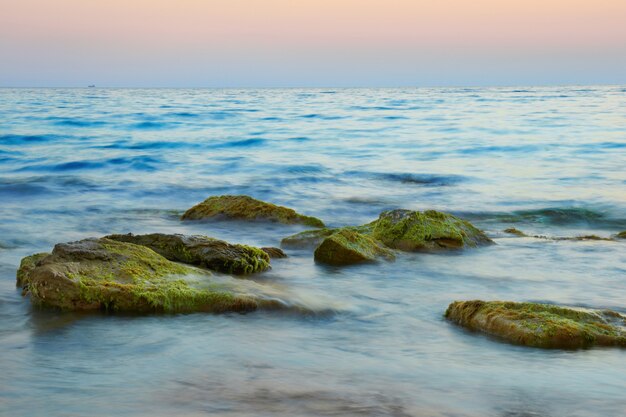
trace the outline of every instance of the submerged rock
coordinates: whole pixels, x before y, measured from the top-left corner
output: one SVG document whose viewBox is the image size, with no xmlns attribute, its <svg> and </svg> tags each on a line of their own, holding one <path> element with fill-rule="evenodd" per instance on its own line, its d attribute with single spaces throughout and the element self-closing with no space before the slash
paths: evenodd
<svg viewBox="0 0 626 417">
<path fill-rule="evenodd" d="M 105 236 L 105 238 L 117 241 L 131 243 L 148 247 L 169 260 L 200 266 L 219 272 L 230 274 L 247 274 L 264 271 L 270 268 L 270 258 L 266 252 L 261 249 L 245 245 L 228 243 L 224 241 L 204 236 L 195 235 L 189 236 L 178 234 L 167 234 L 155 233 L 144 235 L 122 234 Z"/>
<path fill-rule="evenodd" d="M 380 242 L 368 235 L 362 234 L 348 228 L 337 231 L 324 239 L 314 252 L 314 258 L 316 262 L 339 266 L 371 261 L 375 261 L 380 258 L 391 260 L 395 259 L 393 252 L 387 248 Z"/>
<path fill-rule="evenodd" d="M 626 317 L 611 311 L 600 311 L 580 310 L 544 304 L 507 302 L 496 301 L 490 302 L 476 300 L 474 301 L 459 301 L 451 303 L 444 315 L 447 319 L 470 329 L 479 331 L 502 338 L 512 343 L 543 348 L 578 348 L 594 346 L 615 346 L 626 347 Z"/>
<path fill-rule="evenodd" d="M 392 248 L 407 251 L 454 249 L 465 247 L 473 247 L 494 243 L 485 234 L 470 223 L 452 215 L 432 210 L 424 211 L 425 212 L 398 209 L 384 212 L 370 225 L 373 227 L 372 236 Z"/>
<path fill-rule="evenodd" d="M 261 247 L 260 249 L 264 252 L 269 256 L 269 258 L 275 259 L 286 258 L 288 257 L 282 249 L 274 247 Z"/>
<path fill-rule="evenodd" d="M 528 237 L 528 235 L 521 231 L 515 228 L 508 228 L 503 231 L 505 233 L 514 235 L 520 237 Z"/>
<path fill-rule="evenodd" d="M 338 229 L 328 228 L 321 228 L 323 229 L 308 230 L 286 237 L 281 240 L 281 247 L 295 249 L 312 248 L 317 246 L 327 237 L 333 234 Z"/>
<path fill-rule="evenodd" d="M 191 312 L 195 311 L 218 312 L 234 311 L 239 312 L 251 311 L 260 308 L 276 308 L 284 306 L 275 298 L 265 296 L 258 285 L 245 280 L 214 276 L 208 271 L 172 262 L 147 247 L 103 238 L 89 238 L 84 240 L 56 245 L 50 255 L 39 254 L 24 258 L 17 274 L 18 285 L 22 286 L 25 294 L 30 294 L 33 304 L 69 310 L 98 310 L 140 312 Z"/>
<path fill-rule="evenodd" d="M 180 220 L 198 220 L 216 218 L 247 220 L 264 220 L 286 224 L 302 224 L 314 227 L 324 227 L 324 223 L 319 219 L 313 217 L 301 215 L 292 209 L 257 200 L 248 196 L 242 195 L 225 195 L 210 197 L 186 211 L 182 216 Z"/>
<path fill-rule="evenodd" d="M 281 247 L 296 249 L 315 248 L 325 240 L 328 237 L 340 230 L 351 230 L 363 234 L 371 234 L 372 228 L 371 224 L 368 224 L 360 226 L 349 226 L 341 228 L 325 228 L 303 231 L 287 237 L 281 240 Z"/>
</svg>

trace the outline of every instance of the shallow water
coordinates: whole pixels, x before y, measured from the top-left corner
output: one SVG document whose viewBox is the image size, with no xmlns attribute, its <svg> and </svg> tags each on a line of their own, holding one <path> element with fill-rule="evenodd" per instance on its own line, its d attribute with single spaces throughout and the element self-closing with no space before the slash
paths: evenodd
<svg viewBox="0 0 626 417">
<path fill-rule="evenodd" d="M 510 237 L 500 230 L 513 226 L 532 234 L 567 236 L 595 234 L 606 237 L 626 227 L 626 87 L 396 89 L 265 90 L 0 89 L 0 350 L 0 415 L 25 416 L 313 415 L 464 416 L 626 416 L 626 352 L 618 349 L 543 350 L 514 346 L 452 326 L 441 318 L 449 302 L 459 299 L 498 299 L 545 302 L 626 311 L 626 242 L 558 241 Z M 446 210 L 470 219 L 495 239 L 498 245 L 454 254 L 401 254 L 396 262 L 337 269 L 314 264 L 310 251 L 288 251 L 289 259 L 273 261 L 273 270 L 251 279 L 283 287 L 318 314 L 259 312 L 250 314 L 133 316 L 62 313 L 33 309 L 15 287 L 15 271 L 22 256 L 51 249 L 54 243 L 113 233 L 173 232 L 202 234 L 260 246 L 278 245 L 280 239 L 303 228 L 255 223 L 181 223 L 177 217 L 187 208 L 212 194 L 247 194 L 322 218 L 331 225 L 358 224 L 373 220 L 381 210 L 399 208 Z"/>
</svg>

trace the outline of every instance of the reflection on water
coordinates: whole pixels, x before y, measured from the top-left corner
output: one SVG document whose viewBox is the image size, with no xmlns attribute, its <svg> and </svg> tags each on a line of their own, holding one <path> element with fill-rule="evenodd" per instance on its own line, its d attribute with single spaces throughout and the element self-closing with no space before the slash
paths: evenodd
<svg viewBox="0 0 626 417">
<path fill-rule="evenodd" d="M 450 325 L 441 317 L 451 300 L 474 298 L 541 301 L 593 308 L 609 308 L 626 313 L 626 242 L 594 241 L 556 241 L 514 237 L 500 232 L 509 227 L 544 236 L 609 235 L 626 229 L 626 90 L 621 86 L 577 88 L 478 89 L 194 90 L 33 89 L 0 91 L 0 349 L 0 415 L 21 416 L 318 415 L 459 416 L 625 416 L 626 352 L 616 349 L 566 351 L 520 348 Z M 213 194 L 244 194 L 286 205 L 335 225 L 366 223 L 389 208 L 445 209 L 470 219 L 496 239 L 497 245 L 453 254 L 401 254 L 395 262 L 339 268 L 316 265 L 307 250 L 288 250 L 289 258 L 274 260 L 272 270 L 250 279 L 270 286 L 280 296 L 308 307 L 300 310 L 218 315 L 197 314 L 149 316 L 61 313 L 32 308 L 15 287 L 15 270 L 22 256 L 51 249 L 54 243 L 113 233 L 171 232 L 208 235 L 234 242 L 276 247 L 281 238 L 303 229 L 298 226 L 228 223 L 180 223 L 177 218 L 185 209 Z"/>
</svg>

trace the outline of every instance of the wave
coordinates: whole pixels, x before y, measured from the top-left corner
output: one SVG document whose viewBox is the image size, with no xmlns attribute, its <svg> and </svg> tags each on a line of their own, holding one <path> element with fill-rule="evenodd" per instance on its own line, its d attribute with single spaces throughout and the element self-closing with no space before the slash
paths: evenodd
<svg viewBox="0 0 626 417">
<path fill-rule="evenodd" d="M 26 135 L 8 134 L 0 135 L 0 145 L 18 145 L 29 144 L 44 143 L 62 139 L 62 137 L 57 135 Z"/>
<path fill-rule="evenodd" d="M 159 130 L 172 127 L 175 125 L 171 123 L 170 123 L 151 121 L 146 121 L 142 122 L 136 123 L 130 126 L 135 129 L 146 130 Z"/>
<path fill-rule="evenodd" d="M 240 140 L 236 141 L 224 142 L 216 144 L 211 145 L 210 147 L 215 148 L 228 148 L 251 147 L 264 145 L 268 140 L 261 138 L 252 138 L 250 139 Z"/>
<path fill-rule="evenodd" d="M 559 226 L 584 226 L 604 228 L 609 228 L 613 230 L 622 230 L 626 229 L 626 218 L 620 217 L 615 217 L 611 212 L 579 207 L 569 207 L 549 207 L 536 209 L 518 210 L 511 212 L 474 212 L 456 213 L 462 217 L 470 220 L 487 221 L 495 221 L 507 223 L 514 223 L 539 224 Z"/>
<path fill-rule="evenodd" d="M 152 142 L 148 142 L 130 143 L 126 141 L 119 141 L 108 145 L 96 146 L 94 148 L 105 149 L 124 149 L 139 150 L 162 149 L 170 149 L 193 148 L 198 147 L 201 145 L 192 143 L 184 142 L 156 141 Z"/>
<path fill-rule="evenodd" d="M 95 170 L 105 168 L 112 166 L 125 166 L 126 169 L 130 169 L 144 171 L 152 171 L 156 170 L 156 165 L 163 161 L 153 157 L 145 156 L 111 158 L 100 160 L 85 160 L 65 162 L 56 164 L 32 165 L 17 169 L 16 172 L 31 171 L 40 171 L 61 172 L 90 170 Z"/>
<path fill-rule="evenodd" d="M 348 171 L 344 173 L 344 175 L 355 176 L 363 176 L 378 180 L 398 182 L 405 184 L 411 184 L 427 186 L 449 186 L 454 185 L 466 179 L 466 177 L 455 175 L 418 174 L 414 173 L 387 173 L 363 171 Z"/>
<path fill-rule="evenodd" d="M 98 121 L 81 119 L 59 119 L 55 117 L 52 117 L 51 120 L 55 120 L 54 124 L 58 126 L 71 127 L 98 127 L 106 125 L 106 122 L 102 121 Z"/>
</svg>

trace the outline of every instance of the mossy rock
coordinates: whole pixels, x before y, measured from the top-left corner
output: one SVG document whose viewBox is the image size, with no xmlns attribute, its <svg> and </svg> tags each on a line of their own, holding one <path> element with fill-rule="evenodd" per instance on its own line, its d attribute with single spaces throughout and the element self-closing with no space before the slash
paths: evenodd
<svg viewBox="0 0 626 417">
<path fill-rule="evenodd" d="M 494 243 L 484 233 L 466 221 L 449 214 L 431 210 L 425 211 L 394 210 L 381 213 L 378 220 L 370 224 L 372 228 L 372 236 L 392 248 L 407 251 L 429 251 L 451 249 L 459 249 L 465 247 L 474 247 Z"/>
<path fill-rule="evenodd" d="M 245 195 L 225 195 L 210 197 L 186 211 L 182 216 L 180 220 L 200 220 L 216 218 L 218 219 L 255 220 L 262 220 L 287 224 L 301 224 L 313 227 L 324 227 L 324 223 L 318 218 L 303 215 L 298 213 L 292 209 L 261 201 Z"/>
<path fill-rule="evenodd" d="M 522 231 L 515 228 L 508 228 L 502 231 L 505 233 L 510 234 L 520 237 L 527 237 L 529 236 Z"/>
<path fill-rule="evenodd" d="M 477 301 L 459 301 L 451 303 L 445 314 L 447 319 L 472 330 L 480 331 L 503 339 L 511 343 L 534 347 L 574 349 L 595 346 L 613 346 L 626 347 L 626 317 L 611 311 L 603 311 L 581 310 L 545 304 L 492 301 L 493 302 Z"/>
<path fill-rule="evenodd" d="M 348 228 L 344 228 L 337 231 L 323 240 L 321 244 L 317 247 L 314 253 L 314 258 L 316 262 L 337 266 L 348 265 L 365 262 L 371 262 L 381 259 L 392 260 L 396 258 L 391 250 L 387 248 L 380 242 L 370 236 L 355 231 Z"/>
<path fill-rule="evenodd" d="M 616 238 L 621 239 L 626 239 L 626 231 L 623 231 L 619 233 L 616 236 Z"/>
<path fill-rule="evenodd" d="M 25 294 L 30 294 L 32 304 L 68 310 L 97 310 L 139 312 L 193 312 L 197 311 L 216 312 L 245 312 L 263 308 L 282 308 L 283 304 L 272 296 L 265 296 L 259 284 L 224 276 L 218 277 L 208 271 L 170 261 L 147 247 L 103 238 L 93 238 L 74 242 L 57 244 L 51 254 L 39 254 L 24 258 L 17 273 L 18 284 L 22 286 Z"/>
<path fill-rule="evenodd" d="M 105 236 L 105 238 L 117 241 L 131 243 L 148 247 L 169 260 L 195 265 L 228 274 L 247 274 L 264 271 L 270 268 L 270 258 L 266 252 L 261 249 L 245 245 L 233 244 L 220 240 L 204 236 L 193 235 L 189 236 L 178 234 L 167 234 L 156 233 L 144 235 L 123 234 Z"/>
</svg>

